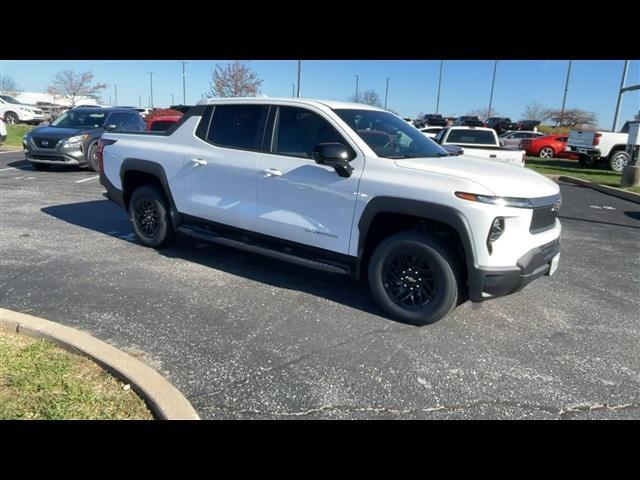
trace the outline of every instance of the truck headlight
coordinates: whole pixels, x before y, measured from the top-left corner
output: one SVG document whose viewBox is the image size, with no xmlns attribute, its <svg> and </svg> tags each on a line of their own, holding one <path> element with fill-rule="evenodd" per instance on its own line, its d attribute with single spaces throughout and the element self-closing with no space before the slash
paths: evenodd
<svg viewBox="0 0 640 480">
<path fill-rule="evenodd" d="M 493 243 L 501 237 L 504 232 L 505 228 L 505 222 L 504 217 L 496 217 L 492 222 L 486 242 L 489 254 L 493 253 L 492 252 Z"/>
<path fill-rule="evenodd" d="M 498 206 L 517 208 L 533 208 L 530 200 L 526 198 L 504 197 L 481 195 L 463 192 L 455 192 L 455 195 L 459 198 L 466 200 L 490 204 Z"/>
</svg>

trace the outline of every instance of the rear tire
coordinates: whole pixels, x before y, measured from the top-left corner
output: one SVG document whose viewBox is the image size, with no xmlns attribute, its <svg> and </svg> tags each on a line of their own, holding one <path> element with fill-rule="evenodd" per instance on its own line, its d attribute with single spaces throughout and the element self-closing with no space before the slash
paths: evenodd
<svg viewBox="0 0 640 480">
<path fill-rule="evenodd" d="M 391 236 L 382 241 L 373 252 L 368 268 L 368 277 L 370 290 L 375 301 L 390 316 L 405 323 L 421 326 L 433 323 L 447 315 L 456 304 L 459 290 L 458 271 L 457 263 L 451 251 L 434 238 L 424 233 L 412 231 L 405 231 Z"/>
<path fill-rule="evenodd" d="M 540 149 L 539 153 L 539 157 L 543 159 L 550 159 L 554 157 L 555 153 L 552 147 L 544 147 Z"/>
<path fill-rule="evenodd" d="M 40 170 L 42 171 L 49 170 L 49 169 L 51 165 L 50 164 L 31 162 L 33 163 L 31 163 L 36 170 Z"/>
<path fill-rule="evenodd" d="M 609 157 L 608 165 L 611 170 L 618 173 L 622 173 L 624 167 L 628 165 L 630 158 L 629 154 L 625 150 L 620 150 L 612 153 Z"/>
<path fill-rule="evenodd" d="M 153 248 L 160 248 L 168 245 L 174 240 L 176 233 L 173 227 L 170 216 L 170 208 L 164 195 L 149 185 L 143 185 L 135 190 L 130 199 L 128 208 L 129 218 L 136 236 L 139 241 L 146 246 Z"/>
</svg>

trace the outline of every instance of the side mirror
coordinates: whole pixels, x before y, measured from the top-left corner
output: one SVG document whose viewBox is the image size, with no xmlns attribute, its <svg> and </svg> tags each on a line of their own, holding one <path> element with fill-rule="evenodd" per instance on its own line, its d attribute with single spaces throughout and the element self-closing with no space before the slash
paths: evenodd
<svg viewBox="0 0 640 480">
<path fill-rule="evenodd" d="M 316 163 L 333 167 L 340 177 L 350 177 L 354 169 L 349 163 L 350 158 L 350 154 L 348 150 L 343 144 L 335 142 L 330 143 L 320 143 L 314 148 L 313 155 Z"/>
<path fill-rule="evenodd" d="M 118 127 L 118 125 L 113 124 L 109 124 L 104 127 L 106 131 L 113 131 L 117 129 Z"/>
</svg>

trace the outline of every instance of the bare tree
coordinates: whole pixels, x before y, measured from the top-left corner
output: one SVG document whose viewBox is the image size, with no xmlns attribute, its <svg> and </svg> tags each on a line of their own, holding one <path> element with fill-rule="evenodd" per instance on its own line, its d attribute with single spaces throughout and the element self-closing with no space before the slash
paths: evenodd
<svg viewBox="0 0 640 480">
<path fill-rule="evenodd" d="M 525 107 L 524 113 L 522 115 L 523 119 L 528 120 L 533 120 L 541 122 L 550 119 L 550 110 L 546 107 L 534 101 Z"/>
<path fill-rule="evenodd" d="M 590 112 L 578 109 L 572 109 L 566 110 L 562 114 L 561 110 L 548 110 L 548 117 L 555 122 L 558 127 L 567 127 L 571 128 L 575 127 L 594 126 L 597 122 L 597 116 L 594 112 Z"/>
<path fill-rule="evenodd" d="M 255 96 L 260 92 L 260 88 L 263 84 L 263 80 L 259 79 L 256 73 L 249 68 L 247 61 L 235 61 L 225 66 L 217 64 L 212 75 L 212 81 L 210 85 L 210 95 L 217 97 L 242 97 Z"/>
<path fill-rule="evenodd" d="M 108 86 L 101 83 L 92 84 L 94 75 L 91 71 L 80 73 L 76 73 L 72 70 L 62 70 L 55 75 L 52 80 L 47 92 L 57 98 L 63 98 L 69 100 L 73 108 L 81 97 L 88 97 L 98 99 L 99 93 Z"/>
<path fill-rule="evenodd" d="M 381 102 L 379 94 L 373 90 L 367 90 L 358 96 L 357 100 L 354 94 L 350 99 L 351 102 L 361 103 L 369 105 L 378 107 L 382 107 L 382 102 Z"/>
<path fill-rule="evenodd" d="M 18 87 L 16 83 L 13 78 L 5 75 L 0 76 L 0 93 L 7 94 L 13 96 L 17 95 L 21 91 Z"/>
<path fill-rule="evenodd" d="M 489 113 L 487 108 L 479 108 L 481 109 L 476 109 L 469 111 L 464 115 L 469 116 L 476 116 L 482 120 L 485 121 L 489 118 L 491 117 L 495 117 L 500 116 L 498 112 L 494 109 L 491 109 L 491 112 Z"/>
</svg>

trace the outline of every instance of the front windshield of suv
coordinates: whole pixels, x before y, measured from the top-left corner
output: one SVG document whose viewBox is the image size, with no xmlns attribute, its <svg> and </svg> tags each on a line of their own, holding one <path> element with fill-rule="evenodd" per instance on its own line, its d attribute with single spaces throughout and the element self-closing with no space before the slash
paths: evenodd
<svg viewBox="0 0 640 480">
<path fill-rule="evenodd" d="M 50 124 L 50 126 L 64 128 L 78 128 L 83 129 L 98 128 L 102 127 L 106 118 L 107 114 L 106 112 L 100 112 L 93 110 L 88 111 L 76 110 L 71 110 L 64 113 Z"/>
<path fill-rule="evenodd" d="M 0 95 L 0 99 L 8 103 L 15 104 L 22 104 L 21 102 L 10 96 L 6 95 Z"/>
<path fill-rule="evenodd" d="M 432 157 L 449 156 L 446 151 L 418 130 L 397 116 L 388 112 L 383 111 L 360 109 L 334 109 L 335 113 L 380 157 L 393 159 L 406 158 Z"/>
</svg>

